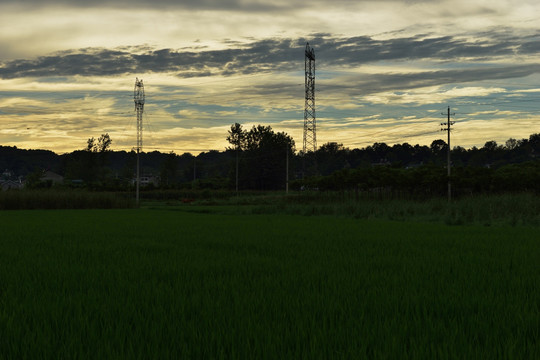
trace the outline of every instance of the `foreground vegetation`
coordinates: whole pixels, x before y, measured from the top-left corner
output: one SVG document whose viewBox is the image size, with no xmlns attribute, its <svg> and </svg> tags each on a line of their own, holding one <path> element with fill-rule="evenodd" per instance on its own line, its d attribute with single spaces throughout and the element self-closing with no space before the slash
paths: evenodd
<svg viewBox="0 0 540 360">
<path fill-rule="evenodd" d="M 20 190 L 0 191 L 0 210 L 42 209 L 102 209 L 125 208 L 134 208 L 136 204 L 133 196 L 128 193 L 102 192 L 94 192 L 83 190 L 79 190 L 56 188 L 51 189 L 30 189 Z"/>
<path fill-rule="evenodd" d="M 323 216 L 197 214 L 183 210 L 205 210 L 200 205 L 161 209 L 111 210 L 4 211 L 0 213 L 0 352 L 2 358 L 374 358 L 540 358 L 540 279 L 537 272 L 540 253 L 536 227 L 448 226 L 440 223 L 398 222 Z"/>
<path fill-rule="evenodd" d="M 141 192 L 142 207 L 156 209 L 174 209 L 191 212 L 212 212 L 237 215 L 264 214 L 302 215 L 307 216 L 326 215 L 364 219 L 435 222 L 456 225 L 477 224 L 487 226 L 516 225 L 527 225 L 540 226 L 540 195 L 533 193 L 497 194 L 458 197 L 449 204 L 446 198 L 437 197 L 420 200 L 390 192 L 354 191 L 292 191 L 287 196 L 282 192 L 240 192 L 237 196 L 235 192 L 220 190 L 155 190 Z M 49 189 L 0 192 L 0 210 L 47 209 L 107 209 L 136 208 L 134 194 L 130 192 L 118 193 L 54 188 Z"/>
<path fill-rule="evenodd" d="M 318 191 L 292 192 L 288 195 L 281 193 L 241 193 L 238 197 L 228 192 L 190 192 L 158 191 L 147 197 L 142 206 L 147 208 L 158 209 L 176 208 L 185 211 L 195 212 L 248 215 L 253 214 L 279 214 L 313 216 L 323 215 L 330 216 L 349 217 L 359 219 L 373 219 L 444 223 L 450 225 L 471 225 L 496 226 L 509 225 L 513 226 L 524 225 L 540 226 L 540 196 L 530 193 L 485 195 L 461 197 L 448 202 L 447 198 L 433 198 L 418 200 L 386 193 L 347 191 L 322 192 Z"/>
</svg>

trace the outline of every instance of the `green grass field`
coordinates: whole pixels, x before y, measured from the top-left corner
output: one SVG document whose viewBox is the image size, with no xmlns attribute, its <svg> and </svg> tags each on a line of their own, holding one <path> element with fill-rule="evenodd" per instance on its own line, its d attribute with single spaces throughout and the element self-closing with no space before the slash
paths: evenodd
<svg viewBox="0 0 540 360">
<path fill-rule="evenodd" d="M 325 216 L 200 214 L 170 209 L 130 209 L 126 210 L 66 210 L 0 211 L 0 359 L 44 358 L 205 359 L 303 358 L 307 359 L 406 358 L 503 358 L 540 359 L 540 245 L 538 226 L 448 226 L 442 223 L 398 222 Z"/>
</svg>

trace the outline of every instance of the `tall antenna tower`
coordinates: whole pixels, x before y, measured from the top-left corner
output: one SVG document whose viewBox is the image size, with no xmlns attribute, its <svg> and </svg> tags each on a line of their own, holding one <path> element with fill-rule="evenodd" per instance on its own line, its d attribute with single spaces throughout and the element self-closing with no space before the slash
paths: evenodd
<svg viewBox="0 0 540 360">
<path fill-rule="evenodd" d="M 315 101 L 315 56 L 314 49 L 310 47 L 308 42 L 305 49 L 305 101 L 304 120 L 303 143 L 303 151 L 304 155 L 309 151 L 315 152 L 317 148 L 316 139 L 316 124 Z"/>
<path fill-rule="evenodd" d="M 143 115 L 145 99 L 145 95 L 143 81 L 136 78 L 134 90 L 134 98 L 135 108 L 137 115 L 137 147 L 137 165 L 136 173 L 137 171 L 136 190 L 136 199 L 137 205 L 139 202 L 140 175 L 140 164 L 139 155 L 142 150 L 143 140 L 142 141 L 143 125 Z"/>
</svg>

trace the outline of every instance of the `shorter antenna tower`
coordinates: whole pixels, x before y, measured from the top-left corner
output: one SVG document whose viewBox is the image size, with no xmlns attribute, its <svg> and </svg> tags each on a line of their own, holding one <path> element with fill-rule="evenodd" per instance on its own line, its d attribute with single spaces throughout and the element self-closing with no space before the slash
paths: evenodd
<svg viewBox="0 0 540 360">
<path fill-rule="evenodd" d="M 441 123 L 441 126 L 447 126 L 442 128 L 441 127 L 441 131 L 447 131 L 447 169 L 448 191 L 448 202 L 451 202 L 451 159 L 450 150 L 451 152 L 450 138 L 451 126 L 455 124 L 455 121 L 450 121 L 450 117 L 455 115 L 455 113 L 451 114 L 450 112 L 450 108 L 448 105 L 447 113 L 440 113 L 443 115 L 447 115 L 447 122 Z"/>
<path fill-rule="evenodd" d="M 137 205 L 139 202 L 140 175 L 140 164 L 139 155 L 142 150 L 143 140 L 142 136 L 143 134 L 143 115 L 145 99 L 145 95 L 143 81 L 136 78 L 134 90 L 134 96 L 135 110 L 137 114 L 137 164 L 136 173 L 137 171 L 136 190 L 136 199 Z"/>
</svg>

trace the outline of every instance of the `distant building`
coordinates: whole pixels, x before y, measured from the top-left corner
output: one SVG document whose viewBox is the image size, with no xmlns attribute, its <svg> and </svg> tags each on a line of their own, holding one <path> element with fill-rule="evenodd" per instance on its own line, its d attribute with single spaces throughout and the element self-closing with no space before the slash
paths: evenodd
<svg viewBox="0 0 540 360">
<path fill-rule="evenodd" d="M 2 173 L 1 178 L 5 180 L 10 179 L 15 175 L 8 169 L 4 169 L 6 170 Z"/>
<path fill-rule="evenodd" d="M 58 184 L 62 184 L 64 181 L 64 177 L 51 171 L 46 171 L 45 170 L 44 175 L 41 180 L 46 182 L 50 182 L 49 181 L 54 185 Z"/>
<path fill-rule="evenodd" d="M 11 189 L 19 189 L 23 187 L 23 185 L 20 177 L 16 178 L 15 174 L 11 171 L 9 169 L 5 169 L 0 176 L 0 187 L 3 191 Z"/>
<path fill-rule="evenodd" d="M 38 188 L 49 187 L 56 185 L 63 184 L 64 180 L 64 177 L 51 171 L 47 170 L 39 170 L 27 176 L 23 184 L 24 187 Z"/>
<path fill-rule="evenodd" d="M 22 182 L 19 180 L 0 180 L 0 186 L 3 191 L 9 190 L 12 189 L 21 189 L 23 186 Z"/>
<path fill-rule="evenodd" d="M 385 158 L 382 158 L 377 162 L 371 163 L 372 166 L 387 166 L 392 164 Z"/>
<path fill-rule="evenodd" d="M 151 185 L 156 186 L 156 187 L 160 185 L 160 178 L 151 174 L 144 174 L 140 176 L 140 185 L 141 187 L 145 187 Z M 132 184 L 136 184 L 137 179 L 133 177 L 132 182 Z"/>
</svg>

